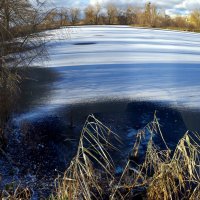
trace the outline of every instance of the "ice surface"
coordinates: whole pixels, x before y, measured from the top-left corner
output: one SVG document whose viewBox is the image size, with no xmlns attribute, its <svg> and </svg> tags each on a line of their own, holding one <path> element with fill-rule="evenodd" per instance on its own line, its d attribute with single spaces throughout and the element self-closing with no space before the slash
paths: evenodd
<svg viewBox="0 0 200 200">
<path fill-rule="evenodd" d="M 126 98 L 144 100 L 153 100 L 167 102 L 175 106 L 195 108 L 200 108 L 200 34 L 195 33 L 135 28 L 126 26 L 83 26 L 47 31 L 47 38 L 50 41 L 48 45 L 50 60 L 45 63 L 45 67 L 50 67 L 61 75 L 60 79 L 53 85 L 51 93 L 46 100 L 45 105 L 48 109 L 58 107 L 67 104 L 90 100 L 96 100 L 104 98 Z M 77 45 L 77 43 L 83 43 L 86 45 Z M 44 105 L 41 106 L 44 111 Z"/>
<path fill-rule="evenodd" d="M 140 29 L 123 26 L 84 26 L 84 27 L 72 28 L 72 30 L 63 29 L 51 31 L 49 31 L 51 42 L 50 48 L 51 62 L 46 63 L 46 66 L 50 67 L 73 66 L 103 64 L 117 64 L 150 63 L 200 63 L 200 34 L 174 31 L 169 31 L 146 29 Z M 86 46 L 88 45 L 73 45 L 76 43 L 92 43 L 92 42 L 97 44 Z"/>
</svg>

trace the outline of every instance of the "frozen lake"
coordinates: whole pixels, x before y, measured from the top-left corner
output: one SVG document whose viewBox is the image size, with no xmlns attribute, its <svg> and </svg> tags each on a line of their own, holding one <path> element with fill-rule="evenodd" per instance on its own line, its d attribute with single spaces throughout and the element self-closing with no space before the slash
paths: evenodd
<svg viewBox="0 0 200 200">
<path fill-rule="evenodd" d="M 110 99 L 121 99 L 153 101 L 163 102 L 175 107 L 200 109 L 200 34 L 185 32 L 145 29 L 136 28 L 125 26 L 84 26 L 74 28 L 48 31 L 46 38 L 51 41 L 48 45 L 50 60 L 44 63 L 46 67 L 59 74 L 59 78 L 51 86 L 48 95 L 42 96 L 35 102 L 34 109 L 30 111 L 32 116 L 42 113 L 51 111 L 64 106 L 82 102 L 86 102 Z"/>
<path fill-rule="evenodd" d="M 152 120 L 156 109 L 164 138 L 171 149 L 174 149 L 179 140 L 187 130 L 200 132 L 200 43 L 200 34 L 184 32 L 142 29 L 124 26 L 85 26 L 67 29 L 52 30 L 47 32 L 48 47 L 50 59 L 44 63 L 35 63 L 39 68 L 35 67 L 24 70 L 29 79 L 23 81 L 19 104 L 19 108 L 13 118 L 9 139 L 6 152 L 11 160 L 19 166 L 16 176 L 17 180 L 30 184 L 30 188 L 37 186 L 36 190 L 45 190 L 34 183 L 43 184 L 50 186 L 58 176 L 57 172 L 63 172 L 76 152 L 81 130 L 87 116 L 92 113 L 101 121 L 121 137 L 122 142 L 119 146 L 120 152 L 112 152 L 116 168 L 119 173 L 127 161 L 132 150 L 136 132 Z M 2 179 L 9 183 L 14 170 L 12 166 L 0 158 L 0 162 L 3 167 L 3 171 L 6 175 Z M 142 158 L 146 148 L 146 139 L 140 149 Z M 155 137 L 155 144 L 162 146 L 159 137 Z"/>
</svg>

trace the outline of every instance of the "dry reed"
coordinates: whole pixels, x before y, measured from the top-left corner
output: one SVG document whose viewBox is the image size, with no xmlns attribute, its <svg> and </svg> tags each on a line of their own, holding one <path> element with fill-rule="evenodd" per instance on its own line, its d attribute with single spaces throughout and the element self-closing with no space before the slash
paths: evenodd
<svg viewBox="0 0 200 200">
<path fill-rule="evenodd" d="M 119 199 L 123 200 L 128 199 L 132 199 L 138 195 L 143 198 L 151 200 L 160 199 L 168 200 L 177 199 L 188 199 L 192 200 L 199 199 L 200 195 L 199 188 L 200 190 L 200 154 L 200 136 L 196 133 L 191 133 L 187 132 L 179 142 L 174 152 L 169 149 L 165 141 L 157 118 L 155 113 L 153 121 L 146 125 L 143 129 L 138 131 L 132 153 L 134 159 L 138 156 L 140 147 L 143 140 L 148 140 L 144 161 L 140 165 L 133 160 L 129 159 L 120 178 L 115 176 L 114 164 L 107 148 L 116 149 L 109 141 L 111 135 L 119 139 L 112 131 L 96 119 L 93 115 L 89 116 L 83 129 L 80 140 L 77 153 L 62 178 L 57 179 L 57 188 L 56 195 L 52 199 L 66 200 L 77 199 L 83 199 L 87 200 L 94 199 L 110 199 L 112 200 Z M 154 142 L 154 135 L 162 139 L 165 149 L 161 150 Z"/>
</svg>

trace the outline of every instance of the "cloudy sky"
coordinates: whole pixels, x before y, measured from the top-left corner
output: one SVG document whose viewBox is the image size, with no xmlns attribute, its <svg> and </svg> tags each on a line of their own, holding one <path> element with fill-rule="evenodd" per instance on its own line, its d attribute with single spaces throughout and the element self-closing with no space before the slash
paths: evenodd
<svg viewBox="0 0 200 200">
<path fill-rule="evenodd" d="M 155 4 L 160 8 L 165 9 L 167 14 L 171 15 L 182 14 L 188 14 L 191 10 L 196 9 L 200 9 L 200 0 L 151 0 L 151 2 Z M 89 4 L 94 4 L 97 2 L 101 3 L 101 4 L 105 5 L 110 2 L 120 5 L 128 4 L 139 5 L 146 4 L 144 3 L 149 2 L 149 0 L 51 0 L 52 3 L 53 1 L 54 6 L 60 7 L 64 6 L 65 7 L 78 7 L 82 9 Z"/>
</svg>

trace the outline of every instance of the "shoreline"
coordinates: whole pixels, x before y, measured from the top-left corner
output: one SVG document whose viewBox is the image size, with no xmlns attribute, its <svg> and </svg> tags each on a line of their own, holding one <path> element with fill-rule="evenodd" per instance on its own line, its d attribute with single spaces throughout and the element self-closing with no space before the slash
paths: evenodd
<svg viewBox="0 0 200 200">
<path fill-rule="evenodd" d="M 11 134 L 10 140 L 7 151 L 8 154 L 16 164 L 13 167 L 18 171 L 12 176 L 6 173 L 6 171 L 0 171 L 1 175 L 5 174 L 2 179 L 9 180 L 16 176 L 18 181 L 22 182 L 24 186 L 35 187 L 37 193 L 48 196 L 52 192 L 54 180 L 62 171 L 66 169 L 71 159 L 75 153 L 78 144 L 79 136 L 81 130 L 89 111 L 93 111 L 94 116 L 120 136 L 124 145 L 120 146 L 121 153 L 113 154 L 114 159 L 118 170 L 123 167 L 127 160 L 126 160 L 135 140 L 134 137 L 138 130 L 143 128 L 148 123 L 152 120 L 156 109 L 157 111 L 157 116 L 161 125 L 163 134 L 170 148 L 174 148 L 177 144 L 178 140 L 184 135 L 187 130 L 191 120 L 193 120 L 195 115 L 189 111 L 179 112 L 178 110 L 153 103 L 145 102 L 129 102 L 124 105 L 123 102 L 111 102 L 106 104 L 101 102 L 100 103 L 85 105 L 86 104 L 77 105 L 67 114 L 63 109 L 63 113 L 59 112 L 54 116 L 51 115 L 42 119 L 31 122 L 26 121 L 20 125 L 22 126 Z M 49 187 L 44 190 L 37 189 L 39 182 L 40 184 L 44 181 Z M 70 127 L 70 112 L 73 112 L 74 119 L 73 127 Z M 0 161 L 4 166 L 9 166 L 6 160 L 1 158 Z M 104 112 L 99 112 L 103 106 L 105 108 Z M 196 117 L 200 120 L 200 113 L 197 113 Z M 157 144 L 159 144 L 159 140 L 156 140 Z M 18 137 L 18 143 L 16 140 Z"/>
</svg>

